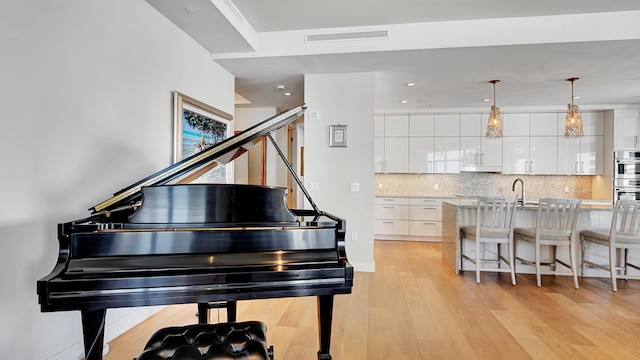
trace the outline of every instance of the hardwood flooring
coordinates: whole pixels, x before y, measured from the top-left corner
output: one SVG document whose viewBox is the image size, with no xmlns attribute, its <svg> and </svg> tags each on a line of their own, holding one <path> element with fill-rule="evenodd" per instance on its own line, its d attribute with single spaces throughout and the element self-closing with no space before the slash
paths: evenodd
<svg viewBox="0 0 640 360">
<path fill-rule="evenodd" d="M 611 292 L 610 279 L 580 279 L 580 289 L 574 289 L 571 276 L 543 276 L 542 288 L 535 286 L 535 275 L 517 275 L 517 286 L 511 286 L 509 274 L 482 273 L 481 284 L 475 283 L 475 273 L 471 271 L 456 275 L 442 263 L 440 243 L 383 241 L 375 241 L 376 273 L 355 272 L 353 294 L 335 296 L 331 353 L 334 360 L 465 359 L 564 359 L 640 359 L 640 280 L 619 281 L 618 293 Z M 267 342 L 275 347 L 275 360 L 316 359 L 317 346 L 316 305 L 315 297 L 246 301 L 238 302 L 238 320 L 261 320 L 268 326 Z M 169 306 L 111 342 L 110 351 L 105 360 L 130 360 L 139 354 L 146 341 L 157 328 L 173 325 L 183 325 L 197 322 L 195 304 Z M 225 321 L 225 312 L 213 309 L 210 314 L 213 321 Z"/>
</svg>

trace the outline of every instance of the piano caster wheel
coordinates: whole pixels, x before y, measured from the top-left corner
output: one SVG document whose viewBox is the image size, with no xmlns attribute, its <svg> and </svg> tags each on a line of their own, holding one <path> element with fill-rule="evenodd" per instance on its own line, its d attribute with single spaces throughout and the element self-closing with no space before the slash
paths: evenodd
<svg viewBox="0 0 640 360">
<path fill-rule="evenodd" d="M 269 348 L 267 350 L 267 355 L 269 359 L 269 360 L 273 360 L 274 358 L 274 350 L 273 346 L 269 346 Z"/>
</svg>

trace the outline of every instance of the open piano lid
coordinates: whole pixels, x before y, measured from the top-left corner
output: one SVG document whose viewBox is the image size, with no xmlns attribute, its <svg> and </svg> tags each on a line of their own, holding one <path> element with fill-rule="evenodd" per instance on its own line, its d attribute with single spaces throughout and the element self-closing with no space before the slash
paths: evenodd
<svg viewBox="0 0 640 360">
<path fill-rule="evenodd" d="M 180 179 L 188 178 L 192 175 L 197 173 L 211 164 L 216 163 L 226 164 L 246 152 L 265 135 L 286 125 L 302 116 L 307 107 L 303 104 L 292 109 L 282 112 L 251 127 L 207 149 L 180 161 L 116 193 L 110 198 L 90 208 L 93 213 L 106 212 L 122 207 L 131 205 L 140 199 L 142 195 L 141 191 L 142 187 L 179 182 Z"/>
</svg>

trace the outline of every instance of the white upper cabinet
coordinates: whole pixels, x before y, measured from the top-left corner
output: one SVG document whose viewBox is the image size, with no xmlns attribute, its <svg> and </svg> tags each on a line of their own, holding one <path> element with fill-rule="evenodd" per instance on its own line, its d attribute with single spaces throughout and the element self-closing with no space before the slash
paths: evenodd
<svg viewBox="0 0 640 360">
<path fill-rule="evenodd" d="M 408 164 L 408 154 L 409 150 L 408 145 L 409 119 L 409 115 L 377 115 L 375 119 L 374 161 L 374 167 L 376 172 L 387 173 L 407 173 L 409 169 Z"/>
<path fill-rule="evenodd" d="M 604 135 L 604 112 L 583 112 L 582 115 L 584 134 L 586 136 Z"/>
<path fill-rule="evenodd" d="M 433 135 L 428 137 L 409 137 L 409 173 L 435 173 L 436 169 L 434 161 L 435 160 L 434 147 L 434 139 Z"/>
<path fill-rule="evenodd" d="M 423 137 L 434 136 L 434 129 L 435 131 L 434 122 L 434 114 L 427 115 L 410 115 L 409 120 L 409 137 Z"/>
<path fill-rule="evenodd" d="M 462 171 L 489 172 L 501 172 L 507 174 L 547 175 L 599 175 L 603 173 L 604 155 L 604 111 L 588 111 L 582 113 L 585 136 L 577 139 L 564 139 L 564 111 L 550 111 L 544 112 L 503 114 L 503 137 L 491 140 L 485 136 L 489 113 L 377 115 L 375 119 L 375 171 L 379 173 L 458 173 Z M 639 148 L 638 137 L 640 133 L 640 109 L 626 109 L 622 111 L 615 110 L 614 141 L 615 148 Z"/>
<path fill-rule="evenodd" d="M 503 133 L 504 137 L 502 158 L 503 162 L 503 174 L 528 174 L 553 175 L 557 174 L 557 160 L 558 155 L 557 144 L 557 112 L 544 112 L 546 113 L 516 114 L 503 114 Z"/>
<path fill-rule="evenodd" d="M 530 113 L 508 113 L 502 115 L 503 121 L 503 136 L 529 136 L 530 134 L 529 124 L 530 118 Z"/>
<path fill-rule="evenodd" d="M 557 174 L 557 136 L 532 136 L 530 137 L 504 137 L 503 148 L 503 173 L 508 174 L 549 175 L 553 175 Z"/>
<path fill-rule="evenodd" d="M 629 149 L 640 149 L 640 144 L 639 138 L 640 132 L 640 109 L 613 109 L 614 125 L 614 150 Z"/>
<path fill-rule="evenodd" d="M 460 133 L 461 171 L 490 172 L 498 172 L 502 171 L 502 138 L 494 139 L 490 139 L 486 138 L 486 127 L 489 114 L 474 113 L 476 114 L 462 114 L 460 120 Z"/>
<path fill-rule="evenodd" d="M 434 147 L 435 173 L 460 173 L 460 139 L 458 136 L 444 137 L 436 137 L 434 143 Z"/>
<path fill-rule="evenodd" d="M 509 137 L 503 137 L 503 146 L 504 150 L 502 154 L 503 167 L 502 172 L 506 174 L 529 174 L 529 136 L 511 136 Z"/>
<path fill-rule="evenodd" d="M 558 173 L 558 136 L 531 136 L 529 140 L 529 155 L 528 174 L 532 175 L 536 174 L 543 175 L 554 175 Z"/>
<path fill-rule="evenodd" d="M 558 112 L 549 112 L 547 113 L 530 113 L 530 136 L 555 136 L 559 135 L 558 130 Z"/>
<path fill-rule="evenodd" d="M 435 114 L 434 121 L 435 119 L 435 136 L 460 136 L 460 114 Z"/>
<path fill-rule="evenodd" d="M 385 131 L 384 136 L 387 137 L 407 137 L 409 133 L 409 115 L 385 115 L 384 127 Z"/>
<path fill-rule="evenodd" d="M 408 137 L 386 137 L 384 140 L 384 161 L 383 172 L 390 173 L 408 173 L 409 168 L 408 165 Z"/>
<path fill-rule="evenodd" d="M 475 136 L 484 136 L 482 127 L 483 121 L 483 115 L 487 114 L 474 113 L 476 114 L 460 114 L 460 137 Z M 485 121 L 485 127 L 486 125 L 486 119 Z"/>
<path fill-rule="evenodd" d="M 602 135 L 590 136 L 585 136 L 578 138 L 566 138 L 563 136 L 558 136 L 558 175 L 599 175 L 603 174 L 603 164 L 604 142 Z"/>
<path fill-rule="evenodd" d="M 376 173 L 380 173 L 384 172 L 385 166 L 385 152 L 384 154 L 385 146 L 384 148 L 385 139 L 382 137 L 376 137 L 374 140 L 374 170 Z"/>
<path fill-rule="evenodd" d="M 385 120 L 383 115 L 376 115 L 375 118 L 375 129 L 374 133 L 376 138 L 380 138 L 385 136 Z"/>
</svg>

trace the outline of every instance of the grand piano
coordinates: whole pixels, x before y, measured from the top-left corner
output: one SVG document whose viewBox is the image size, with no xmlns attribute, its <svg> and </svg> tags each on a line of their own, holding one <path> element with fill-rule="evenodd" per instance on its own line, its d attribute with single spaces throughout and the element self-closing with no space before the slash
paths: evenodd
<svg viewBox="0 0 640 360">
<path fill-rule="evenodd" d="M 261 122 L 216 145 L 172 165 L 115 193 L 112 197 L 92 207 L 88 217 L 58 225 L 59 256 L 51 273 L 36 282 L 42 312 L 80 310 L 86 360 L 102 359 L 106 310 L 112 308 L 192 303 L 198 304 L 199 322 L 206 322 L 208 305 L 213 303 L 226 304 L 230 321 L 235 321 L 235 304 L 240 300 L 309 296 L 317 296 L 319 339 L 318 359 L 331 359 L 330 343 L 334 294 L 350 294 L 353 281 L 353 269 L 347 259 L 345 251 L 345 220 L 318 209 L 293 169 L 269 133 L 301 117 L 306 108 L 301 105 Z M 289 209 L 285 202 L 286 188 L 232 184 L 193 184 L 190 180 L 217 164 L 225 164 L 241 155 L 266 136 L 271 140 L 313 209 Z"/>
</svg>

